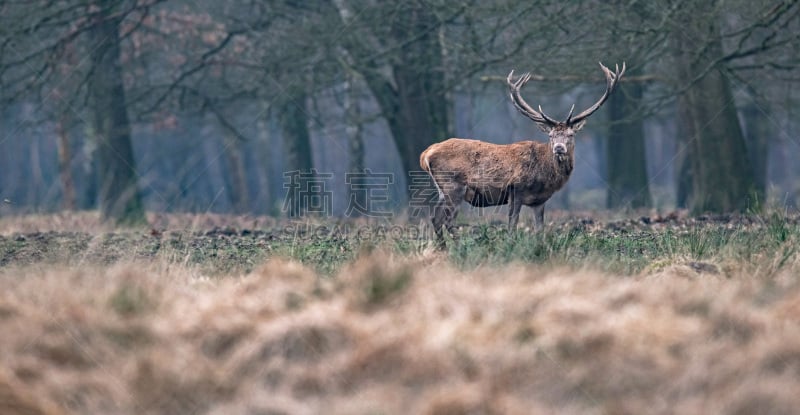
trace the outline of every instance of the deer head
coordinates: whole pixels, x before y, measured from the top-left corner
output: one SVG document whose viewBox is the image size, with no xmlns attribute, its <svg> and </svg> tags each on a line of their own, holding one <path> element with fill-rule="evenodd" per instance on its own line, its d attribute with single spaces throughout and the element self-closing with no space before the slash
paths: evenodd
<svg viewBox="0 0 800 415">
<path fill-rule="evenodd" d="M 523 114 L 535 122 L 540 129 L 548 134 L 551 149 L 555 157 L 561 160 L 574 149 L 574 136 L 584 125 L 588 117 L 600 108 L 614 90 L 620 77 L 624 74 L 626 67 L 624 61 L 621 69 L 615 64 L 615 72 L 611 71 L 600 62 L 600 66 L 605 74 L 607 83 L 605 92 L 595 104 L 573 117 L 574 106 L 573 104 L 565 121 L 557 121 L 545 114 L 540 105 L 538 112 L 525 102 L 520 93 L 520 89 L 530 80 L 532 74 L 528 73 L 523 75 L 514 82 L 512 69 L 507 78 L 507 83 L 510 89 L 510 97 L 515 107 Z"/>
</svg>

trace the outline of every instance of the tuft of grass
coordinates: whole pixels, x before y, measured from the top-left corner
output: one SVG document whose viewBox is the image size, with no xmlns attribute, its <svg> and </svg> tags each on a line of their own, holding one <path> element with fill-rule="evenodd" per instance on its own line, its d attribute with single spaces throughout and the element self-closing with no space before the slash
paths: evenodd
<svg viewBox="0 0 800 415">
<path fill-rule="evenodd" d="M 794 230 L 787 222 L 785 217 L 777 214 L 772 214 L 767 221 L 767 231 L 778 244 L 786 242 L 795 234 L 796 236 L 797 232 L 796 226 Z"/>
<path fill-rule="evenodd" d="M 121 316 L 126 317 L 131 317 L 143 314 L 152 310 L 155 306 L 154 302 L 145 289 L 138 284 L 128 281 L 123 281 L 110 297 L 108 301 L 109 307 L 115 312 Z"/>
<path fill-rule="evenodd" d="M 413 281 L 413 271 L 409 264 L 404 263 L 398 264 L 391 260 L 387 261 L 388 255 L 382 252 L 362 251 L 360 258 L 343 269 L 337 277 L 340 284 L 344 284 L 351 293 L 351 300 L 358 308 L 370 310 L 384 305 L 399 297 L 408 290 Z"/>
<path fill-rule="evenodd" d="M 412 275 L 409 269 L 404 267 L 392 272 L 385 272 L 381 270 L 377 270 L 369 276 L 363 287 L 366 305 L 371 306 L 376 306 L 382 304 L 395 297 L 406 290 L 412 279 Z"/>
</svg>

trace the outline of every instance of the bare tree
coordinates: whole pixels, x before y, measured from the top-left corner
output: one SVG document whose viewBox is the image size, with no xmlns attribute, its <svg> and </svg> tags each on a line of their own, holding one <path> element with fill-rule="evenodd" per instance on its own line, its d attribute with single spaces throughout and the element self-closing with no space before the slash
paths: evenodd
<svg viewBox="0 0 800 415">
<path fill-rule="evenodd" d="M 303 216 L 309 208 L 308 203 L 314 200 L 316 191 L 312 185 L 315 179 L 312 170 L 313 162 L 308 119 L 307 99 L 305 93 L 297 92 L 292 98 L 285 101 L 280 108 L 278 116 L 282 131 L 287 158 L 286 163 L 287 171 L 283 174 L 287 175 L 286 181 L 289 187 L 286 197 L 286 212 L 289 217 Z"/>
<path fill-rule="evenodd" d="M 245 164 L 245 160 L 243 156 L 243 144 L 242 140 L 230 132 L 224 133 L 225 150 L 225 154 L 230 180 L 230 195 L 233 212 L 239 214 L 244 214 L 249 212 L 250 208 L 250 202 L 246 176 Z"/>
<path fill-rule="evenodd" d="M 93 73 L 89 80 L 89 90 L 93 111 L 93 119 L 98 145 L 98 172 L 100 209 L 102 218 L 126 225 L 139 225 L 147 222 L 137 184 L 137 176 L 131 141 L 131 130 L 125 102 L 125 92 L 120 65 L 120 41 L 119 26 L 121 17 L 117 8 L 107 3 L 98 3 L 95 10 L 90 16 L 92 24 L 89 30 L 93 68 Z"/>
<path fill-rule="evenodd" d="M 713 18 L 709 20 L 687 16 L 689 25 L 685 24 L 674 31 L 677 53 L 676 65 L 681 78 L 687 81 L 685 90 L 682 94 L 682 102 L 686 107 L 686 121 L 693 125 L 685 130 L 694 132 L 694 136 L 686 138 L 685 144 L 691 167 L 692 187 L 691 210 L 696 213 L 741 211 L 747 209 L 756 209 L 755 186 L 752 166 L 749 159 L 743 134 L 739 122 L 729 80 L 725 68 L 717 63 L 723 52 L 719 29 Z M 702 7 L 698 2 L 695 9 L 689 9 L 686 13 L 714 13 L 713 4 L 709 3 Z M 702 50 L 697 50 L 693 43 L 698 39 L 711 39 Z"/>
<path fill-rule="evenodd" d="M 642 102 L 644 87 L 642 83 L 626 83 L 622 82 L 618 92 L 610 97 L 607 107 L 608 111 L 609 125 L 606 149 L 607 187 L 606 207 L 612 209 L 622 207 L 639 208 L 651 206 L 651 199 L 648 180 L 643 119 L 638 111 Z"/>
<path fill-rule="evenodd" d="M 53 114 L 59 117 L 66 113 L 77 114 L 69 120 L 83 121 L 86 111 L 92 114 L 85 122 L 91 123 L 96 145 L 98 192 L 102 217 L 107 220 L 127 225 L 140 224 L 146 220 L 137 185 L 137 177 L 131 142 L 131 133 L 121 59 L 121 41 L 139 26 L 134 22 L 141 23 L 149 8 L 164 0 L 133 0 L 103 1 L 70 0 L 58 2 L 33 1 L 2 4 L 4 20 L 0 53 L 0 81 L 3 99 L 7 102 L 37 102 L 38 118 Z M 65 132 L 74 125 L 64 125 L 62 118 L 51 121 Z M 75 65 L 75 54 L 84 54 L 88 58 Z M 127 18 L 128 32 L 121 33 L 121 27 Z M 65 196 L 69 198 L 69 184 L 65 183 Z"/>
<path fill-rule="evenodd" d="M 344 113 L 347 124 L 346 127 L 346 132 L 349 145 L 350 158 L 347 171 L 352 174 L 360 174 L 365 172 L 365 154 L 362 123 L 362 113 L 360 109 L 359 97 L 356 93 L 355 86 L 356 80 L 354 76 L 350 74 L 344 84 L 343 99 Z M 368 206 L 367 195 L 355 186 L 350 183 L 348 198 L 350 204 L 357 206 Z M 356 208 L 350 212 L 351 216 L 357 216 L 361 214 Z"/>
<path fill-rule="evenodd" d="M 363 109 L 366 129 L 391 136 L 404 172 L 415 170 L 419 153 L 432 143 L 465 126 L 458 97 L 473 93 L 476 112 L 490 104 L 486 96 L 496 96 L 500 83 L 474 84 L 477 76 L 500 79 L 512 67 L 564 67 L 564 73 L 536 80 L 540 96 L 576 92 L 580 100 L 593 98 L 585 82 L 596 76 L 588 68 L 602 56 L 623 57 L 633 66 L 608 106 L 609 124 L 594 126 L 593 137 L 608 131 L 609 204 L 647 205 L 647 175 L 643 159 L 643 127 L 654 115 L 667 122 L 677 113 L 682 134 L 679 154 L 687 156 L 685 181 L 697 186 L 678 186 L 691 204 L 708 188 L 734 188 L 737 200 L 749 198 L 738 188 L 752 181 L 756 200 L 763 200 L 766 154 L 779 132 L 757 126 L 761 109 L 768 109 L 773 122 L 785 122 L 791 130 L 791 104 L 779 97 L 797 83 L 800 51 L 800 3 L 786 0 L 768 4 L 741 0 L 718 0 L 705 4 L 684 0 L 632 3 L 621 0 L 573 3 L 550 0 L 528 3 L 509 0 L 475 1 L 415 0 L 398 5 L 367 0 L 331 0 L 326 2 L 173 0 L 56 1 L 0 2 L 0 97 L 10 113 L 25 105 L 33 105 L 35 117 L 23 126 L 57 126 L 60 115 L 68 113 L 72 147 L 96 148 L 74 153 L 85 164 L 107 172 L 90 173 L 104 181 L 89 187 L 81 169 L 73 171 L 77 200 L 96 199 L 107 189 L 131 189 L 131 183 L 109 186 L 105 180 L 138 172 L 123 141 L 136 145 L 143 175 L 157 179 L 146 182 L 148 204 L 168 172 L 180 170 L 183 183 L 163 192 L 172 200 L 159 206 L 205 209 L 226 181 L 250 189 L 254 156 L 231 160 L 216 175 L 198 173 L 219 154 L 201 154 L 203 150 L 220 148 L 226 137 L 209 132 L 225 131 L 252 151 L 253 136 L 259 110 L 267 102 L 277 121 L 273 139 L 295 155 L 284 157 L 289 169 L 313 168 L 311 150 L 320 158 L 332 143 L 316 140 L 312 150 L 310 136 L 325 122 L 342 123 L 353 132 L 353 117 L 338 117 L 345 109 L 318 105 L 355 75 L 359 87 L 369 91 L 348 106 Z M 175 140 L 198 140 L 197 154 L 176 161 L 171 154 L 154 154 L 148 127 L 158 125 L 160 117 L 176 119 Z M 118 70 L 98 71 L 106 62 L 91 52 L 98 39 L 100 12 L 116 23 Z M 39 204 L 47 202 L 45 188 L 28 185 L 34 174 L 5 173 L 0 179 L 4 189 L 17 188 L 17 198 Z M 370 164 L 368 135 L 350 142 L 352 156 L 325 163 L 342 171 Z M 58 168 L 43 145 L 31 153 L 35 140 L 3 146 L 40 162 L 44 182 Z M 695 205 L 696 210 L 722 211 L 744 209 L 751 205 L 727 202 Z M 114 130 L 118 151 L 108 152 L 109 121 L 121 121 L 121 106 L 129 119 Z M 107 157 L 127 160 L 128 170 L 109 174 Z M 184 123 L 199 120 L 205 135 L 194 135 Z M 31 172 L 32 165 L 10 158 L 17 171 Z M 303 101 L 304 112 L 292 113 L 287 103 Z M 180 198 L 204 198 L 202 203 L 182 204 Z M 710 137 L 709 130 L 730 132 L 727 137 Z M 677 34 L 692 36 L 677 48 Z M 746 131 L 734 127 L 741 115 Z M 15 135 L 13 116 L 6 135 Z M 486 120 L 502 131 L 503 121 Z M 293 126 L 306 125 L 308 135 Z M 650 171 L 668 171 L 668 167 L 658 166 Z M 730 178 L 730 182 L 715 181 L 717 176 Z M 736 144 L 742 134 L 747 145 Z M 664 154 L 665 163 L 676 158 Z M 51 94 L 57 84 L 60 95 Z M 118 75 L 123 82 L 109 81 Z"/>
<path fill-rule="evenodd" d="M 437 30 L 442 23 L 429 6 L 419 1 L 413 1 L 393 6 L 392 18 L 388 20 L 370 21 L 368 17 L 361 17 L 358 23 L 350 5 L 346 0 L 335 0 L 334 5 L 345 26 L 356 25 L 354 29 L 342 35 L 343 46 L 348 52 L 355 70 L 361 74 L 385 117 L 401 159 L 406 174 L 417 169 L 417 159 L 420 153 L 438 137 L 447 137 L 449 124 L 448 116 L 450 104 L 445 96 L 446 88 L 442 49 Z M 374 53 L 375 47 L 392 51 L 384 59 Z"/>
<path fill-rule="evenodd" d="M 69 134 L 67 130 L 70 123 L 66 120 L 66 116 L 62 116 L 57 122 L 56 127 L 59 173 L 62 187 L 63 197 L 62 207 L 66 210 L 76 210 L 77 204 L 74 181 L 71 168 L 72 154 L 69 137 Z"/>
</svg>

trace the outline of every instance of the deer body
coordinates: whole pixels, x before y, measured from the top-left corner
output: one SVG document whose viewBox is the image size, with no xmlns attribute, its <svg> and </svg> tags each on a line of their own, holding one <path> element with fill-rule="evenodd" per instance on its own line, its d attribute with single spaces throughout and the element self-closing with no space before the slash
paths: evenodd
<svg viewBox="0 0 800 415">
<path fill-rule="evenodd" d="M 506 145 L 501 145 L 467 139 L 452 138 L 443 142 L 432 145 L 422 153 L 420 162 L 423 169 L 429 173 L 433 170 L 437 184 L 443 191 L 455 185 L 448 180 L 463 182 L 463 200 L 477 207 L 497 206 L 507 204 L 512 189 L 524 205 L 530 206 L 544 203 L 567 182 L 573 168 L 573 153 L 569 152 L 559 160 L 552 156 L 552 152 L 547 144 L 533 141 L 524 141 Z M 448 191 L 448 196 L 454 197 L 460 196 Z"/>
<path fill-rule="evenodd" d="M 565 122 L 556 121 L 544 114 L 540 106 L 539 111 L 533 110 L 521 97 L 519 90 L 530 78 L 529 74 L 524 75 L 516 81 L 512 81 L 513 71 L 507 78 L 512 101 L 518 110 L 533 120 L 549 137 L 549 142 L 523 141 L 505 145 L 493 144 L 477 140 L 453 138 L 432 145 L 420 154 L 420 167 L 429 173 L 439 193 L 439 199 L 434 207 L 432 221 L 440 246 L 444 244 L 442 226 L 452 233 L 452 223 L 458 212 L 458 206 L 463 200 L 477 207 L 495 206 L 509 204 L 509 233 L 516 228 L 521 206 L 528 206 L 534 209 L 535 228 L 540 231 L 544 224 L 544 205 L 551 196 L 566 184 L 574 167 L 574 134 L 584 125 L 586 118 L 599 108 L 606 100 L 625 70 L 625 64 L 621 71 L 612 72 L 601 64 L 607 79 L 606 91 L 601 99 L 590 108 L 573 117 L 574 105 Z"/>
</svg>

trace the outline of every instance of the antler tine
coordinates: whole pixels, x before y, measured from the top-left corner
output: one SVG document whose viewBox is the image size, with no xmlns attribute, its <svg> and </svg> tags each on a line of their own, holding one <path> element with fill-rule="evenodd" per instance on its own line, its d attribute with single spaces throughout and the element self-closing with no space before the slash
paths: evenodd
<svg viewBox="0 0 800 415">
<path fill-rule="evenodd" d="M 543 118 L 552 124 L 556 124 L 559 122 L 555 120 L 546 115 L 543 110 L 540 104 L 538 107 L 541 114 Z"/>
<path fill-rule="evenodd" d="M 521 113 L 539 124 L 556 125 L 558 122 L 544 114 L 540 106 L 538 112 L 525 102 L 520 93 L 520 89 L 529 81 L 532 76 L 530 72 L 523 74 L 520 78 L 515 81 L 513 79 L 513 69 L 507 77 L 507 82 L 510 88 L 510 96 L 513 104 Z"/>
<path fill-rule="evenodd" d="M 572 117 L 573 111 L 574 113 L 575 104 L 573 104 L 566 119 L 568 120 Z"/>
<path fill-rule="evenodd" d="M 570 125 L 575 124 L 584 120 L 601 107 L 608 98 L 615 88 L 619 80 L 626 70 L 626 65 L 624 61 L 621 71 L 617 63 L 615 65 L 615 71 L 613 72 L 600 62 L 598 63 L 605 74 L 607 83 L 606 90 L 599 100 L 593 105 L 577 115 L 573 118 L 570 114 L 565 122 Z"/>
</svg>

